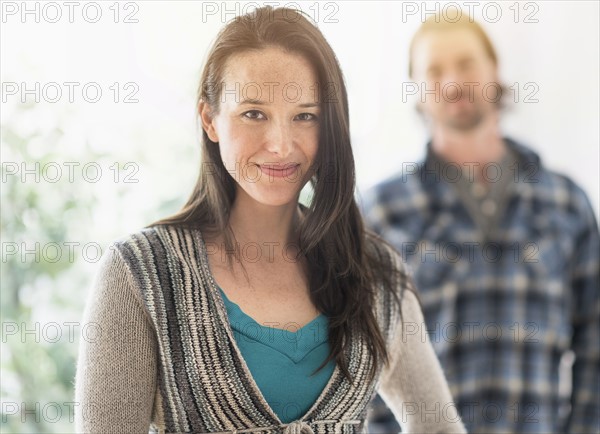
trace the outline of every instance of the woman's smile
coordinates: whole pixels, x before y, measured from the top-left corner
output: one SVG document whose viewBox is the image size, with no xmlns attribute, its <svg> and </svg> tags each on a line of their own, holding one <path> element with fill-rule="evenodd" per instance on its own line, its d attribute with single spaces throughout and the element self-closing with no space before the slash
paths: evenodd
<svg viewBox="0 0 600 434">
<path fill-rule="evenodd" d="M 285 164 L 277 165 L 267 164 L 259 165 L 260 169 L 263 174 L 267 175 L 269 180 L 271 180 L 274 178 L 283 178 L 289 181 L 294 181 L 297 177 L 297 172 L 300 165 L 296 163 L 287 163 Z"/>
<path fill-rule="evenodd" d="M 317 74 L 308 59 L 296 53 L 290 53 L 278 47 L 270 47 L 259 50 L 253 50 L 231 56 L 226 63 L 224 78 L 225 88 L 233 91 L 223 94 L 216 114 L 206 108 L 203 112 L 204 127 L 211 140 L 218 145 L 224 166 L 237 182 L 236 188 L 242 190 L 257 203 L 273 206 L 289 206 L 291 210 L 296 208 L 299 194 L 313 173 L 319 142 L 321 107 L 313 89 L 318 81 Z M 250 86 L 256 91 L 248 95 Z"/>
</svg>

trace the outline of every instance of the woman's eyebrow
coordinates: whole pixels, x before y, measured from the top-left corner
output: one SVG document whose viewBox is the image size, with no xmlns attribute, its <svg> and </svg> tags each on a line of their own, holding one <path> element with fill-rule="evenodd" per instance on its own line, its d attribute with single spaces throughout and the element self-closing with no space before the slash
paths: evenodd
<svg viewBox="0 0 600 434">
<path fill-rule="evenodd" d="M 268 103 L 267 102 L 260 100 L 248 98 L 241 100 L 239 104 L 240 106 L 245 105 L 265 105 Z M 311 102 L 308 102 L 304 103 L 296 104 L 301 108 L 308 108 L 319 107 L 320 105 L 319 103 Z"/>
<path fill-rule="evenodd" d="M 304 108 L 309 108 L 318 107 L 321 105 L 319 104 L 314 102 L 310 102 L 308 103 L 304 103 L 298 104 L 299 107 Z"/>
<path fill-rule="evenodd" d="M 264 105 L 267 103 L 265 102 L 260 100 L 254 99 L 244 99 L 238 104 L 241 105 Z"/>
</svg>

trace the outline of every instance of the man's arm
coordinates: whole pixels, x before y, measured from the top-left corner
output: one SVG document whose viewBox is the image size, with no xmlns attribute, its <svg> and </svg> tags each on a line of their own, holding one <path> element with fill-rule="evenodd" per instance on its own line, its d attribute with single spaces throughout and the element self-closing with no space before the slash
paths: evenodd
<svg viewBox="0 0 600 434">
<path fill-rule="evenodd" d="M 572 379 L 571 411 L 565 432 L 574 433 L 600 433 L 600 237 L 594 213 L 587 198 L 583 192 L 578 187 L 574 199 L 584 221 L 582 229 L 575 245 L 576 250 L 573 267 L 572 282 L 572 290 L 574 294 L 574 300 L 572 349 L 575 354 L 575 361 L 573 366 Z"/>
</svg>

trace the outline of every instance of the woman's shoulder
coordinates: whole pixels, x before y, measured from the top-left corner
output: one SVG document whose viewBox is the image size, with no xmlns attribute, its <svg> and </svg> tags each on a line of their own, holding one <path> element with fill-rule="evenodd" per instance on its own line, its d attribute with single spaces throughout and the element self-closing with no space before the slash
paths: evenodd
<svg viewBox="0 0 600 434">
<path fill-rule="evenodd" d="M 144 227 L 115 239 L 110 244 L 109 249 L 126 263 L 132 272 L 153 269 L 168 269 L 168 265 L 180 261 L 190 262 L 192 256 L 201 262 L 203 257 L 202 250 L 203 241 L 200 230 L 189 227 L 170 225 L 154 225 Z"/>
<path fill-rule="evenodd" d="M 159 225 L 143 228 L 129 233 L 114 240 L 105 256 L 102 275 L 106 276 L 117 270 L 122 274 L 126 273 L 130 282 L 141 295 L 143 299 L 151 300 L 155 295 L 167 291 L 177 292 L 183 288 L 184 276 L 192 276 L 200 281 L 204 281 L 209 274 L 206 258 L 206 250 L 203 246 L 202 236 L 199 230 L 171 225 Z"/>
<path fill-rule="evenodd" d="M 380 318 L 387 319 L 383 323 L 386 330 L 391 331 L 402 319 L 412 317 L 420 312 L 420 304 L 411 273 L 400 254 L 394 247 L 375 235 L 368 238 L 367 247 L 378 260 L 377 271 L 381 275 L 377 277 L 376 305 Z M 384 273 L 388 279 L 381 278 Z"/>
<path fill-rule="evenodd" d="M 378 258 L 379 269 L 383 271 L 387 271 L 393 278 L 395 288 L 408 289 L 406 288 L 414 289 L 414 285 L 412 281 L 411 273 L 403 258 L 396 248 L 382 238 L 377 234 L 373 232 L 367 231 L 367 239 L 366 248 L 370 251 L 372 256 Z"/>
<path fill-rule="evenodd" d="M 116 249 L 138 245 L 158 236 L 162 233 L 167 232 L 174 228 L 170 225 L 158 225 L 154 226 L 146 226 L 120 236 L 112 241 L 111 246 L 115 246 Z"/>
<path fill-rule="evenodd" d="M 183 242 L 194 244 L 198 243 L 200 235 L 200 230 L 189 227 L 178 226 L 167 224 L 156 225 L 143 227 L 138 230 L 128 233 L 112 241 L 110 248 L 122 252 L 128 252 L 140 254 L 147 254 L 155 252 L 158 249 L 176 249 L 185 247 Z"/>
</svg>

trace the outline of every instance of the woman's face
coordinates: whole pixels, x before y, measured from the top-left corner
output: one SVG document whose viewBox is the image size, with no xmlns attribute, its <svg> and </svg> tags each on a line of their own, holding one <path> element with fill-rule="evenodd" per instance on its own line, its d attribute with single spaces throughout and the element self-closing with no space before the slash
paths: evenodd
<svg viewBox="0 0 600 434">
<path fill-rule="evenodd" d="M 300 191 L 312 174 L 311 168 L 318 150 L 319 128 L 318 81 L 311 64 L 302 56 L 275 47 L 249 51 L 231 56 L 226 63 L 218 114 L 211 116 L 208 105 L 201 105 L 200 110 L 204 128 L 212 142 L 218 142 L 223 163 L 237 183 L 238 194 L 245 193 L 254 200 L 266 205 L 278 206 L 297 202 Z"/>
</svg>

